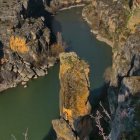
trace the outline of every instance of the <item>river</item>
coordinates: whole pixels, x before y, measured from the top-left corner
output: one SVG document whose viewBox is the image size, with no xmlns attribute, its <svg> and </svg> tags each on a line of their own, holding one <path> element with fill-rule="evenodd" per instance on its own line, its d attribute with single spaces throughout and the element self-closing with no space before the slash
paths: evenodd
<svg viewBox="0 0 140 140">
<path fill-rule="evenodd" d="M 49 74 L 43 77 L 39 77 L 38 79 L 33 79 L 28 82 L 28 86 L 25 90 L 20 83 L 16 88 L 9 89 L 5 91 L 0 94 L 0 140 L 12 140 L 11 133 L 15 136 L 17 140 L 24 140 L 23 132 L 25 132 L 28 126 L 28 140 L 52 140 L 55 135 L 51 124 L 51 120 L 59 117 L 59 94 L 60 86 L 58 74 L 59 74 L 59 61 L 54 67 L 50 68 L 48 72 Z M 66 41 L 68 45 L 67 52 L 73 51 L 77 53 L 79 57 L 83 59 L 90 64 L 90 71 L 89 75 L 91 86 L 91 91 L 90 100 L 93 106 L 97 101 L 94 97 L 94 96 L 98 97 L 103 91 L 105 81 L 102 77 L 104 70 L 109 66 L 111 66 L 112 60 L 112 52 L 111 47 L 104 43 L 97 40 L 95 36 L 91 33 L 86 21 L 83 20 L 81 15 L 82 7 L 77 7 L 62 11 L 53 18 L 52 23 L 52 28 L 55 35 L 58 31 L 62 32 L 62 36 L 65 42 Z"/>
</svg>

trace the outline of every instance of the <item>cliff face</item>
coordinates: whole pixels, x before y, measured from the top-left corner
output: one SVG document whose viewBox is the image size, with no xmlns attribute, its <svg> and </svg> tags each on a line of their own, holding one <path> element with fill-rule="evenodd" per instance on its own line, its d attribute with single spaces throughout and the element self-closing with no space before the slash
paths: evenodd
<svg viewBox="0 0 140 140">
<path fill-rule="evenodd" d="M 6 89 L 11 87 L 15 87 L 19 82 L 24 81 L 24 83 L 33 77 L 37 78 L 37 76 L 42 76 L 47 74 L 47 69 L 55 64 L 57 60 L 59 53 L 64 52 L 65 48 L 61 45 L 57 45 L 57 43 L 54 38 L 56 37 L 50 35 L 51 33 L 50 29 L 47 27 L 50 20 L 51 15 L 44 9 L 48 9 L 48 8 L 44 1 L 37 0 L 37 1 L 32 0 L 28 0 L 14 1 L 4 0 L 6 1 L 0 1 L 0 56 L 1 62 L 0 80 L 0 92 Z M 57 47 L 57 53 L 55 48 Z"/>
<path fill-rule="evenodd" d="M 92 127 L 92 123 L 89 115 L 91 111 L 91 107 L 88 100 L 89 93 L 89 89 L 90 85 L 88 76 L 89 70 L 89 65 L 78 57 L 75 53 L 71 52 L 73 53 L 61 53 L 60 56 L 60 69 L 59 76 L 61 87 L 59 99 L 60 101 L 60 113 L 61 119 L 51 121 L 59 139 L 62 138 L 66 140 L 83 139 L 88 136 L 90 132 Z"/>
<path fill-rule="evenodd" d="M 110 86 L 108 92 L 108 98 L 110 106 L 110 110 L 112 114 L 111 131 L 110 136 L 112 140 L 119 140 L 123 138 L 123 137 L 129 140 L 132 139 L 140 139 L 139 135 L 139 131 L 140 119 L 138 113 L 139 113 L 138 109 L 140 104 L 139 101 L 139 92 L 140 94 L 139 88 L 140 80 L 139 82 L 140 70 L 140 56 L 139 58 L 140 50 L 139 48 L 140 44 L 140 20 L 139 1 L 136 0 L 132 1 L 124 1 L 120 0 L 116 1 L 111 0 L 107 1 L 103 0 L 94 0 L 91 4 L 87 6 L 83 9 L 83 16 L 88 22 L 92 32 L 96 34 L 98 39 L 106 42 L 112 47 L 113 55 L 113 60 L 111 77 Z"/>
</svg>

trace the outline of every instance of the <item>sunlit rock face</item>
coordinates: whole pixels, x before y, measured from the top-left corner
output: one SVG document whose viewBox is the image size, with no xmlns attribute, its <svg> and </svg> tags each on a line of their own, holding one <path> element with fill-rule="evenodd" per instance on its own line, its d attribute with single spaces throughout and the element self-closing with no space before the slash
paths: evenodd
<svg viewBox="0 0 140 140">
<path fill-rule="evenodd" d="M 12 36 L 10 38 L 10 46 L 13 51 L 17 51 L 18 53 L 18 51 L 22 53 L 29 51 L 28 45 L 27 47 L 26 45 L 26 41 L 23 37 L 23 39 L 19 37 L 20 38 Z"/>
<path fill-rule="evenodd" d="M 89 88 L 90 86 L 88 74 L 89 72 L 89 66 L 86 62 L 82 60 L 73 52 L 69 53 L 61 53 L 60 56 L 60 69 L 59 76 L 61 88 L 60 91 L 60 99 L 59 97 L 60 103 L 60 113 L 61 119 L 56 120 L 52 121 L 53 125 L 54 128 L 57 134 L 58 138 L 62 138 L 72 140 L 74 139 L 70 138 L 64 137 L 67 136 L 70 129 L 71 129 L 71 135 L 72 133 L 75 140 L 77 135 L 81 140 L 88 136 L 89 133 L 91 129 L 91 120 L 89 115 L 91 111 L 91 107 L 88 100 L 89 92 L 90 94 Z M 62 129 L 61 125 L 56 125 L 56 123 L 60 123 L 64 126 L 65 124 L 65 128 Z M 67 129 L 67 124 L 71 128 Z"/>
</svg>

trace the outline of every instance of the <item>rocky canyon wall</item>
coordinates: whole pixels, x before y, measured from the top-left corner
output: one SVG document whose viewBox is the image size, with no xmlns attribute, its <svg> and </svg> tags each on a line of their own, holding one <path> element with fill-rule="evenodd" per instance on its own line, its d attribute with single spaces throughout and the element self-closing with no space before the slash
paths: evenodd
<svg viewBox="0 0 140 140">
<path fill-rule="evenodd" d="M 0 66 L 0 92 L 8 88 L 17 86 L 18 83 L 21 82 L 24 84 L 31 78 L 35 77 L 42 76 L 48 73 L 47 69 L 55 64 L 58 58 L 60 52 L 64 52 L 66 48 L 57 43 L 55 35 L 51 31 L 48 26 L 51 21 L 51 14 L 46 9 L 47 6 L 44 1 L 37 0 L 37 1 L 33 0 L 29 0 L 13 1 L 6 0 L 4 1 L 0 1 L 0 57 L 1 61 Z"/>
<path fill-rule="evenodd" d="M 111 129 L 110 136 L 111 140 L 120 140 L 124 138 L 129 140 L 134 139 L 140 139 L 139 127 L 140 123 L 140 118 L 138 114 L 140 113 L 138 110 L 140 104 L 139 100 L 140 100 L 139 96 L 140 92 L 139 89 L 140 83 L 139 79 L 140 73 L 140 18 L 139 1 L 135 0 L 134 1 L 124 0 L 126 1 L 120 0 L 115 1 L 111 0 L 93 0 L 91 4 L 85 7 L 84 7 L 82 15 L 86 19 L 88 23 L 91 28 L 91 32 L 97 34 L 97 39 L 98 39 L 107 43 L 112 47 L 113 55 L 112 72 L 108 74 L 111 75 L 110 84 L 108 91 L 108 98 L 111 112 L 112 116 Z"/>
</svg>

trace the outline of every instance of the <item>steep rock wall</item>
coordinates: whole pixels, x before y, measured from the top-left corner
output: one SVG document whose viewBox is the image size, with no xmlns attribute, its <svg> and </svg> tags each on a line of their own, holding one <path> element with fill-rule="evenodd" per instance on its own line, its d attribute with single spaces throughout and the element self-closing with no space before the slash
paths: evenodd
<svg viewBox="0 0 140 140">
<path fill-rule="evenodd" d="M 65 51 L 65 47 L 61 44 L 61 45 L 57 43 L 56 38 L 51 32 L 49 28 L 47 27 L 49 23 L 47 22 L 51 22 L 50 16 L 52 15 L 45 10 L 46 5 L 44 1 L 37 0 L 37 1 L 33 0 L 29 0 L 13 1 L 6 0 L 4 1 L 0 1 L 0 57 L 1 61 L 0 74 L 0 88 L 0 92 L 8 88 L 17 86 L 18 83 L 22 81 L 25 83 L 31 78 L 44 75 L 48 73 L 47 70 L 50 67 L 54 65 L 57 60 L 60 53 Z M 62 38 L 61 41 L 62 43 Z"/>
<path fill-rule="evenodd" d="M 127 140 L 134 139 L 140 139 L 139 134 L 139 128 L 140 122 L 139 113 L 138 109 L 140 104 L 139 99 L 139 95 L 140 93 L 139 88 L 140 80 L 139 82 L 140 70 L 140 48 L 139 50 L 140 42 L 140 22 L 139 24 L 140 19 L 139 14 L 140 14 L 139 7 L 139 1 L 120 1 L 122 0 L 115 1 L 111 0 L 107 1 L 103 0 L 94 0 L 91 4 L 83 8 L 83 16 L 88 22 L 92 32 L 96 34 L 98 39 L 104 41 L 112 47 L 113 55 L 112 72 L 108 75 L 111 75 L 110 84 L 108 91 L 108 98 L 110 106 L 110 110 L 112 115 L 111 130 L 110 136 L 111 140 L 120 140 L 124 138 L 129 139 Z"/>
</svg>

